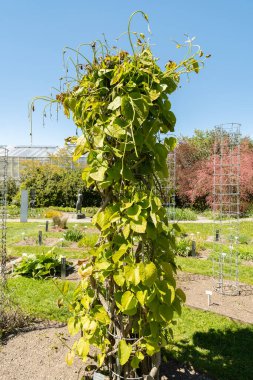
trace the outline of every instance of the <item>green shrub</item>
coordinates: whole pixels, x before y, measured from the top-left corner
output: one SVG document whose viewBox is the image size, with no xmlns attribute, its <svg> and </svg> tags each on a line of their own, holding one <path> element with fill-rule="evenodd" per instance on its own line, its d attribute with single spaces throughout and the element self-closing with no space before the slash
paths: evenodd
<svg viewBox="0 0 253 380">
<path fill-rule="evenodd" d="M 47 209 L 44 213 L 44 217 L 47 218 L 52 218 L 57 217 L 61 218 L 62 217 L 62 213 L 60 211 L 53 209 Z"/>
<path fill-rule="evenodd" d="M 15 205 L 10 205 L 8 206 L 7 207 L 7 216 L 11 218 L 19 217 L 20 215 L 20 207 L 19 207 Z"/>
<path fill-rule="evenodd" d="M 44 254 L 28 254 L 30 255 L 24 253 L 22 260 L 14 269 L 14 273 L 24 276 L 28 277 L 39 278 L 55 277 L 61 273 L 61 258 L 51 250 Z M 66 266 L 68 267 L 72 264 L 70 262 L 66 262 Z"/>
<path fill-rule="evenodd" d="M 21 178 L 21 186 L 29 190 L 33 189 L 35 192 L 35 198 L 36 206 L 43 207 L 55 206 L 60 207 L 71 207 L 71 211 L 75 208 L 77 200 L 77 194 L 81 191 L 83 195 L 83 207 L 96 206 L 100 206 L 101 202 L 101 197 L 98 192 L 84 187 L 82 179 L 82 168 L 78 167 L 70 169 L 70 167 L 59 166 L 53 163 L 46 163 L 25 161 L 22 165 Z M 20 202 L 20 196 L 16 195 L 15 200 Z"/>
<path fill-rule="evenodd" d="M 50 206 L 49 209 L 52 209 L 57 211 L 66 212 L 75 212 L 76 210 L 76 208 L 72 207 L 54 206 Z"/>
<path fill-rule="evenodd" d="M 84 236 L 82 232 L 78 229 L 71 229 L 67 231 L 64 235 L 65 240 L 70 241 L 76 242 L 80 241 L 83 237 Z"/>
</svg>

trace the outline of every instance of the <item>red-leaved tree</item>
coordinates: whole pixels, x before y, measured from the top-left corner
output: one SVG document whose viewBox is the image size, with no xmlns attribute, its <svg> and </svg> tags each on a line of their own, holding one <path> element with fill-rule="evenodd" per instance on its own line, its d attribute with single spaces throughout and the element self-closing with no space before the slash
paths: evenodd
<svg viewBox="0 0 253 380">
<path fill-rule="evenodd" d="M 209 147 L 205 144 L 201 153 L 201 144 L 195 144 L 194 138 L 186 138 L 179 144 L 176 151 L 177 159 L 177 195 L 180 205 L 186 206 L 192 206 L 201 209 L 210 207 L 213 201 L 213 185 L 214 181 L 213 172 L 214 172 L 213 165 L 214 158 L 213 154 L 213 141 L 209 140 Z M 250 206 L 253 200 L 253 148 L 251 140 L 248 137 L 241 140 L 240 149 L 241 153 L 240 164 L 240 195 L 241 211 L 247 210 Z"/>
</svg>

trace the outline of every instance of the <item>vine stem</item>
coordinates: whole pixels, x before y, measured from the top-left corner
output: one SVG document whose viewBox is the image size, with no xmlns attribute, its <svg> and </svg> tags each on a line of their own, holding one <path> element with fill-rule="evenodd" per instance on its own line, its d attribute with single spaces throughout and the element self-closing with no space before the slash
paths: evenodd
<svg viewBox="0 0 253 380">
<path fill-rule="evenodd" d="M 134 16 L 139 13 L 142 14 L 145 19 L 148 23 L 149 26 L 148 17 L 143 11 L 139 10 L 138 10 L 134 12 L 133 12 L 130 17 L 129 19 L 128 26 L 128 36 L 132 51 L 133 51 L 133 55 L 135 56 L 135 51 L 131 36 L 131 23 Z"/>
</svg>

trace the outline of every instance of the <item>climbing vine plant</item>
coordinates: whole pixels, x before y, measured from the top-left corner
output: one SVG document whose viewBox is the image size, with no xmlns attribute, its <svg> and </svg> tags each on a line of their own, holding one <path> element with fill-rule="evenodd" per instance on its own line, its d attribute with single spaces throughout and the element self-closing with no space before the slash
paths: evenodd
<svg viewBox="0 0 253 380">
<path fill-rule="evenodd" d="M 182 73 L 198 72 L 204 61 L 203 52 L 197 47 L 193 48 L 192 39 L 177 47 L 188 46 L 188 55 L 180 64 L 170 60 L 162 71 L 143 34 L 132 33 L 130 28 L 133 15 L 139 13 L 148 21 L 147 15 L 138 10 L 130 17 L 128 32 L 132 53 L 120 50 L 111 50 L 106 43 L 97 42 L 92 44 L 93 60 L 88 60 L 76 49 L 77 60 L 74 64 L 77 74 L 74 84 L 67 80 L 66 89 L 49 101 L 62 105 L 66 116 L 71 117 L 82 134 L 66 140 L 75 144 L 74 161 L 86 153 L 88 166 L 83 171 L 83 179 L 87 187 L 97 188 L 102 198 L 102 206 L 92 220 L 100 232 L 100 237 L 88 260 L 79 270 L 81 281 L 75 292 L 70 308 L 72 315 L 67 323 L 70 334 L 81 334 L 67 355 L 68 364 L 72 363 L 76 354 L 85 361 L 91 356 L 96 364 L 85 367 L 87 379 L 96 369 L 113 379 L 142 378 L 146 375 L 156 378 L 159 366 L 159 352 L 173 336 L 174 313 L 181 314 L 181 303 L 186 300 L 182 290 L 176 287 L 175 276 L 177 267 L 174 260 L 175 236 L 178 230 L 178 225 L 169 223 L 165 208 L 154 190 L 159 180 L 169 176 L 166 161 L 169 150 L 173 149 L 176 140 L 172 137 L 160 137 L 174 131 L 176 119 L 172 111 L 169 96 L 177 89 Z M 137 48 L 133 42 L 133 38 L 137 39 Z M 90 351 L 91 346 L 96 350 Z"/>
</svg>

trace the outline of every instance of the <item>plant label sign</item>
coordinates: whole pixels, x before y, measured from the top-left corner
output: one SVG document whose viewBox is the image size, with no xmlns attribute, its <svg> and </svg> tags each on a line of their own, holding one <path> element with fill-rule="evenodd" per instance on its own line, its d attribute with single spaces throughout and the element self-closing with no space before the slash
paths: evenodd
<svg viewBox="0 0 253 380">
<path fill-rule="evenodd" d="M 93 380 L 104 380 L 105 378 L 106 377 L 102 374 L 98 373 L 94 373 L 93 378 Z"/>
</svg>

